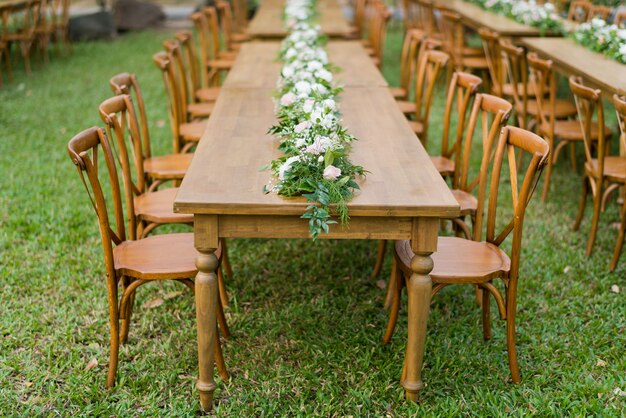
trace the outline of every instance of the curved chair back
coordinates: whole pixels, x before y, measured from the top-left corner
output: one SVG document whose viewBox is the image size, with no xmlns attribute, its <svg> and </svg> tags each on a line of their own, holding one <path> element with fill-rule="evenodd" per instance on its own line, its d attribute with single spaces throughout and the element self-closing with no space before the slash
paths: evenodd
<svg viewBox="0 0 626 418">
<path fill-rule="evenodd" d="M 178 99 L 179 95 L 178 91 L 179 87 L 176 78 L 171 57 L 167 52 L 160 52 L 153 55 L 153 61 L 157 67 L 162 73 L 166 91 L 168 98 L 168 106 L 171 126 L 173 137 L 173 149 L 175 153 L 181 152 L 183 145 L 180 138 L 180 125 L 186 122 L 186 113 L 184 113 Z"/>
<path fill-rule="evenodd" d="M 545 125 L 548 130 L 548 136 L 554 137 L 554 129 L 556 118 L 556 99 L 557 93 L 556 84 L 556 80 L 553 69 L 553 62 L 549 60 L 540 59 L 536 53 L 531 52 L 527 54 L 527 61 L 530 72 L 530 87 L 531 87 L 537 102 L 537 112 L 539 115 L 539 122 Z"/>
<path fill-rule="evenodd" d="M 581 23 L 587 21 L 592 4 L 586 0 L 575 0 L 570 3 L 567 19 L 571 21 Z"/>
<path fill-rule="evenodd" d="M 415 78 L 415 88 L 416 120 L 423 124 L 423 132 L 420 140 L 425 148 L 427 141 L 428 125 L 434 90 L 442 69 L 446 67 L 450 56 L 444 52 L 431 49 L 428 49 L 427 42 L 423 42 L 421 46 L 421 50 L 418 56 L 417 72 Z"/>
<path fill-rule="evenodd" d="M 516 106 L 517 112 L 518 123 L 521 128 L 526 129 L 528 122 L 528 102 L 529 96 L 528 87 L 528 66 L 523 48 L 515 46 L 508 42 L 500 42 L 501 51 L 504 57 L 504 65 L 507 78 L 513 87 L 512 89 L 513 99 Z"/>
<path fill-rule="evenodd" d="M 479 33 L 485 53 L 493 94 L 499 96 L 503 96 L 504 73 L 504 69 L 500 44 L 500 38 L 498 33 L 483 27 L 479 29 Z"/>
</svg>

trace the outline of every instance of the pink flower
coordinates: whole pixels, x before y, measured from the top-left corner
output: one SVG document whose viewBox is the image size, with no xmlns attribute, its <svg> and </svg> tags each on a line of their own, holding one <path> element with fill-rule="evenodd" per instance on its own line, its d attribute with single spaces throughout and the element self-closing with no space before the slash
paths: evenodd
<svg viewBox="0 0 626 418">
<path fill-rule="evenodd" d="M 327 180 L 336 180 L 341 174 L 341 170 L 333 165 L 328 165 L 324 170 L 323 174 L 323 178 Z"/>
<path fill-rule="evenodd" d="M 303 121 L 294 127 L 294 131 L 297 133 L 301 133 L 302 132 L 310 127 L 310 123 L 307 121 Z"/>
<path fill-rule="evenodd" d="M 294 103 L 297 97 L 293 93 L 289 92 L 282 96 L 280 100 L 280 104 L 283 106 L 289 106 Z"/>
<path fill-rule="evenodd" d="M 316 140 L 310 145 L 306 148 L 306 152 L 312 154 L 317 155 L 322 153 L 323 151 L 323 147 L 321 143 L 321 142 Z"/>
</svg>

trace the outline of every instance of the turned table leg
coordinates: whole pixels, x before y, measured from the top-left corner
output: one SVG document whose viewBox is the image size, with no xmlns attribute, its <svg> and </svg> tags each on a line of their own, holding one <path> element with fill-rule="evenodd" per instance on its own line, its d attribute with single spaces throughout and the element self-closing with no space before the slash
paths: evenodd
<svg viewBox="0 0 626 418">
<path fill-rule="evenodd" d="M 217 343 L 217 319 L 218 289 L 217 270 L 219 263 L 214 251 L 217 247 L 217 234 L 212 234 L 213 231 L 217 231 L 217 218 L 210 216 L 196 216 L 194 228 L 195 232 L 195 246 L 199 253 L 196 260 L 196 265 L 199 271 L 195 279 L 195 293 L 198 347 L 199 377 L 196 386 L 200 396 L 201 408 L 206 411 L 212 410 L 213 394 L 216 387 L 214 376 L 215 347 Z"/>
<path fill-rule="evenodd" d="M 418 218 L 414 220 L 413 237 L 411 244 L 414 254 L 410 267 L 413 273 L 407 282 L 408 304 L 408 337 L 406 353 L 401 383 L 405 390 L 406 399 L 417 402 L 419 395 L 424 386 L 421 376 L 424 354 L 428 318 L 430 307 L 432 284 L 429 274 L 433 268 L 433 262 L 430 256 L 436 249 L 437 237 L 439 220 L 435 218 Z"/>
</svg>

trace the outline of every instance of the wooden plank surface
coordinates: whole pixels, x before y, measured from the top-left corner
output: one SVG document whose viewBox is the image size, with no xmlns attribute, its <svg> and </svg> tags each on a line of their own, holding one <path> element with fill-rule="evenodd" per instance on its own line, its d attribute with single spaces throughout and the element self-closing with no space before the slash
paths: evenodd
<svg viewBox="0 0 626 418">
<path fill-rule="evenodd" d="M 543 58 L 552 60 L 559 71 L 570 75 L 581 75 L 586 81 L 600 89 L 609 95 L 616 93 L 622 95 L 626 94 L 626 66 L 601 54 L 588 49 L 568 38 L 521 38 L 520 43 Z"/>
<path fill-rule="evenodd" d="M 500 36 L 513 38 L 520 37 L 541 36 L 541 31 L 537 28 L 517 22 L 507 17 L 484 10 L 478 6 L 462 0 L 438 0 L 438 2 L 446 6 L 460 14 L 465 25 L 475 30 L 485 27 L 500 34 Z"/>
<path fill-rule="evenodd" d="M 262 0 L 254 17 L 247 28 L 247 33 L 254 38 L 282 38 L 286 36 L 287 32 L 284 26 L 283 20 L 284 0 Z M 321 27 L 321 32 L 332 37 L 344 37 L 349 36 L 352 32 L 352 28 L 346 19 L 340 6 L 337 0 L 320 0 L 317 5 L 317 9 L 319 13 L 318 20 Z"/>
<path fill-rule="evenodd" d="M 280 42 L 254 42 L 243 43 L 234 65 L 223 84 L 222 88 L 274 88 L 279 77 L 279 72 L 283 64 L 276 60 L 280 46 Z M 346 87 L 388 87 L 387 83 L 368 55 L 360 42 L 350 41 L 331 40 L 326 47 L 330 62 L 342 69 L 334 75 L 337 83 Z"/>
<path fill-rule="evenodd" d="M 262 190 L 271 178 L 270 172 L 258 170 L 280 154 L 276 140 L 266 132 L 275 120 L 271 89 L 223 89 L 191 165 L 183 181 L 175 202 L 175 212 L 241 215 L 301 215 L 307 205 L 304 198 L 286 198 L 273 194 L 264 194 Z M 354 143 L 351 155 L 352 161 L 370 171 L 366 179 L 359 182 L 361 187 L 349 206 L 351 216 L 378 216 L 387 217 L 432 216 L 449 217 L 458 215 L 459 207 L 442 178 L 432 164 L 426 152 L 398 109 L 387 88 L 347 88 L 339 98 L 344 124 L 359 140 Z"/>
</svg>

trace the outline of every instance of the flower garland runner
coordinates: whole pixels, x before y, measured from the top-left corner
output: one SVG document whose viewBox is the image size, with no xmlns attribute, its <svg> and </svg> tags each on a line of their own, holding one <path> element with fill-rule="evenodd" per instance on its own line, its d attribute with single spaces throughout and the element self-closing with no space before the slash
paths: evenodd
<svg viewBox="0 0 626 418">
<path fill-rule="evenodd" d="M 356 139 L 342 127 L 336 99 L 343 88 L 333 85 L 333 72 L 337 69 L 330 64 L 324 46 L 327 38 L 320 35 L 320 28 L 312 22 L 315 15 L 315 0 L 288 0 L 285 9 L 285 21 L 290 32 L 282 43 L 279 58 L 284 64 L 277 85 L 276 102 L 276 115 L 279 122 L 269 129 L 269 133 L 276 135 L 280 140 L 279 148 L 285 155 L 274 160 L 267 166 L 275 176 L 274 180 L 264 188 L 265 192 L 274 192 L 284 196 L 304 196 L 310 204 L 301 218 L 309 219 L 310 236 L 315 239 L 322 232 L 328 233 L 329 225 L 338 223 L 331 219 L 331 205 L 335 208 L 342 224 L 347 224 L 349 219 L 347 205 L 355 190 L 359 188 L 355 177 L 365 175 L 363 167 L 352 164 L 348 158 L 351 142 Z"/>
<path fill-rule="evenodd" d="M 520 23 L 539 28 L 543 35 L 548 32 L 561 33 L 564 31 L 563 25 L 561 20 L 557 13 L 553 4 L 549 2 L 542 4 L 537 4 L 535 0 L 524 1 L 514 0 L 470 0 L 468 1 L 494 13 L 508 17 Z"/>
<path fill-rule="evenodd" d="M 593 51 L 602 53 L 612 59 L 626 65 L 626 29 L 619 29 L 615 24 L 609 25 L 603 20 L 595 17 L 592 21 L 580 24 L 573 36 L 576 41 L 583 46 Z"/>
</svg>

